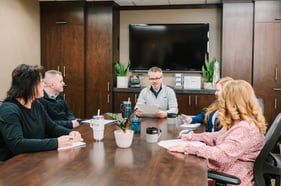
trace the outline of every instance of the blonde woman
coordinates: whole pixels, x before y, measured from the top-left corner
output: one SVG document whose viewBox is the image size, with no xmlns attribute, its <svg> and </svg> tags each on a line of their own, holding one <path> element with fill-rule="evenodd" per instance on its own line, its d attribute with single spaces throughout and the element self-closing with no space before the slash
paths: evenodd
<svg viewBox="0 0 281 186">
<path fill-rule="evenodd" d="M 247 82 L 243 80 L 234 80 L 229 82 L 224 86 L 221 97 L 218 98 L 219 107 L 217 116 L 220 122 L 221 130 L 212 133 L 208 132 L 195 134 L 196 133 L 191 132 L 187 134 L 180 133 L 183 140 L 197 140 L 204 142 L 206 146 L 197 147 L 190 145 L 186 145 L 184 146 L 180 145 L 168 148 L 171 151 L 195 155 L 201 157 L 206 158 L 208 163 L 208 169 L 223 172 L 234 175 L 240 178 L 241 182 L 241 185 L 254 185 L 253 170 L 254 162 L 263 147 L 265 139 L 264 134 L 266 131 L 266 126 L 265 119 L 262 113 L 262 111 L 251 85 Z"/>
<path fill-rule="evenodd" d="M 183 114 L 182 117 L 184 117 L 184 120 L 186 120 L 188 124 L 201 123 L 205 123 L 207 126 L 207 131 L 209 132 L 213 132 L 219 130 L 218 126 L 218 122 L 216 116 L 217 111 L 218 107 L 218 101 L 216 100 L 214 103 L 213 103 L 202 112 L 199 114 L 193 117 L 186 115 Z M 231 77 L 224 77 L 222 78 L 216 82 L 216 89 L 215 93 L 216 99 L 217 99 L 220 97 L 224 84 L 225 84 L 230 81 L 233 80 Z"/>
</svg>

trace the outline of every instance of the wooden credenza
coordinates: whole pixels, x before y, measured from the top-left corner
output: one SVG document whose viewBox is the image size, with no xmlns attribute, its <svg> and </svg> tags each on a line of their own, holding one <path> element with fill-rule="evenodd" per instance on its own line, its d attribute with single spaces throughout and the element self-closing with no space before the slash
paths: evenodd
<svg viewBox="0 0 281 186">
<path fill-rule="evenodd" d="M 175 88 L 175 92 L 177 97 L 179 112 L 180 113 L 182 113 L 190 115 L 195 115 L 201 112 L 202 112 L 203 109 L 207 107 L 216 99 L 214 94 L 215 90 L 202 90 L 204 89 L 198 90 L 176 89 Z M 128 98 L 130 98 L 132 105 L 132 107 L 134 107 L 137 101 L 138 96 L 141 90 L 140 88 L 130 88 L 124 89 L 118 88 L 114 88 L 113 91 L 113 101 L 114 99 L 113 107 L 113 111 L 117 113 L 120 112 L 120 104 L 124 101 L 128 100 Z"/>
</svg>

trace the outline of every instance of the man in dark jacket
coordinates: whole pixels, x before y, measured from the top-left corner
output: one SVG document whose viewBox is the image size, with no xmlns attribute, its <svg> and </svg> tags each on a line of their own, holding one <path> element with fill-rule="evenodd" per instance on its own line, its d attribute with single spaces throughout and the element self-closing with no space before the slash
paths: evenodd
<svg viewBox="0 0 281 186">
<path fill-rule="evenodd" d="M 63 93 L 63 88 L 65 84 L 63 80 L 63 78 L 61 72 L 54 70 L 50 70 L 45 73 L 44 84 L 45 82 L 44 91 L 44 97 L 40 99 L 40 102 L 44 105 L 46 110 L 50 117 L 52 119 L 57 123 L 67 128 L 75 128 L 79 126 L 79 122 L 75 119 L 75 117 L 73 113 L 65 101 Z"/>
</svg>

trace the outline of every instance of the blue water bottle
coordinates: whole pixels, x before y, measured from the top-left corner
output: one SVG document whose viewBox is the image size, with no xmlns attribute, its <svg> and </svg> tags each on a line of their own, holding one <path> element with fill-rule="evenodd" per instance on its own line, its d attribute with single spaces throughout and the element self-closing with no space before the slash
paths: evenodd
<svg viewBox="0 0 281 186">
<path fill-rule="evenodd" d="M 128 118 L 131 112 L 131 105 L 130 98 L 128 98 L 128 100 L 125 105 L 125 118 Z"/>
</svg>

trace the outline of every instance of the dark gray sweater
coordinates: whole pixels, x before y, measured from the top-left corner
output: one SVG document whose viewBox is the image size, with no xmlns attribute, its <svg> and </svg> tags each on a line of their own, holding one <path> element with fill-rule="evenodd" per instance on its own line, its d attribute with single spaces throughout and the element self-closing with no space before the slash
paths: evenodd
<svg viewBox="0 0 281 186">
<path fill-rule="evenodd" d="M 24 107 L 16 101 L 10 102 L 4 102 L 0 107 L 0 161 L 6 160 L 17 154 L 31 152 L 41 151 L 54 150 L 58 148 L 58 142 L 57 137 L 69 134 L 71 130 L 61 126 L 52 121 L 46 112 L 42 104 L 37 100 L 33 102 L 31 110 Z"/>
</svg>

